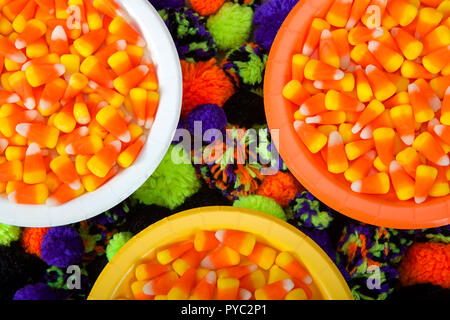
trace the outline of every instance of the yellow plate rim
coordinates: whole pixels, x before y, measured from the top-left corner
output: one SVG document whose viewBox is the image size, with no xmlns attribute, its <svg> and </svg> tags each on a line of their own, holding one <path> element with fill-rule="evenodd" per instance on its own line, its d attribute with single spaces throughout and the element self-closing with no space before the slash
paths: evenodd
<svg viewBox="0 0 450 320">
<path fill-rule="evenodd" d="M 254 233 L 267 239 L 271 243 L 281 243 L 294 248 L 291 252 L 301 261 L 310 273 L 320 292 L 325 300 L 353 300 L 350 289 L 336 266 L 324 251 L 312 240 L 299 230 L 290 224 L 270 215 L 249 209 L 220 206 L 198 208 L 184 211 L 165 218 L 149 226 L 126 243 L 106 266 L 96 281 L 87 300 L 109 300 L 114 298 L 117 290 L 128 273 L 133 269 L 134 265 L 146 255 L 159 247 L 161 243 L 169 244 L 174 242 L 173 236 L 183 234 L 185 230 L 200 229 L 212 230 L 223 229 L 235 229 Z M 274 245 L 274 249 L 280 246 Z"/>
</svg>

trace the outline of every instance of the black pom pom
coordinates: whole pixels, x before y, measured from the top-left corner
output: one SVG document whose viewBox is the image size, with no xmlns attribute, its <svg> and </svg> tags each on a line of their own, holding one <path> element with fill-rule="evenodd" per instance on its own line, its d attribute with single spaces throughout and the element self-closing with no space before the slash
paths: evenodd
<svg viewBox="0 0 450 320">
<path fill-rule="evenodd" d="M 390 300 L 443 300 L 450 301 L 450 289 L 445 289 L 439 286 L 434 285 L 430 284 L 420 284 L 411 286 L 403 287 L 396 289 L 389 297 Z"/>
<path fill-rule="evenodd" d="M 228 120 L 230 124 L 238 125 L 241 127 L 250 128 L 256 125 L 261 125 L 266 124 L 266 118 L 265 114 L 263 98 L 260 96 L 252 92 L 243 90 L 240 90 L 232 96 L 225 104 L 223 108 L 227 116 Z"/>
<path fill-rule="evenodd" d="M 25 286 L 31 284 L 44 281 L 45 270 L 47 269 L 47 264 L 36 256 L 26 253 L 19 242 L 12 242 L 10 247 L 0 246 L 0 300 L 12 300 L 15 292 Z"/>
<path fill-rule="evenodd" d="M 195 194 L 187 199 L 184 204 L 174 210 L 174 213 L 195 208 L 210 206 L 231 206 L 233 202 L 224 197 L 222 193 L 218 189 L 214 189 L 208 188 L 210 187 L 203 183 L 201 189 Z"/>
<path fill-rule="evenodd" d="M 154 205 L 147 206 L 139 204 L 137 204 L 129 211 L 131 212 L 127 215 L 126 222 L 119 227 L 120 231 L 128 231 L 134 234 L 136 234 L 143 230 L 152 224 L 162 219 L 171 215 L 171 211 L 169 209 Z"/>
<path fill-rule="evenodd" d="M 86 264 L 86 271 L 87 271 L 90 284 L 93 285 L 102 271 L 104 269 L 108 262 L 107 258 L 105 254 L 97 256 L 96 255 L 95 259 Z"/>
</svg>

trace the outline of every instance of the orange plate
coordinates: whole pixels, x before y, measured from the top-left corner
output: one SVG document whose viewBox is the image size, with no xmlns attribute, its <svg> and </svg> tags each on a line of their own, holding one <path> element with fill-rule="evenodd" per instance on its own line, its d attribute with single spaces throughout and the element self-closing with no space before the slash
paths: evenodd
<svg viewBox="0 0 450 320">
<path fill-rule="evenodd" d="M 324 17 L 333 0 L 301 0 L 291 12 L 280 29 L 271 50 L 265 75 L 264 90 L 265 108 L 268 124 L 271 131 L 279 129 L 279 141 L 275 141 L 276 146 L 289 169 L 302 184 L 319 199 L 334 209 L 352 218 L 363 222 L 381 226 L 402 229 L 416 229 L 443 226 L 450 223 L 450 196 L 439 198 L 430 198 L 423 204 L 417 205 L 413 200 L 407 201 L 398 201 L 392 189 L 389 194 L 383 196 L 363 195 L 352 192 L 349 184 L 342 175 L 335 175 L 328 172 L 325 164 L 319 153 L 315 155 L 310 153 L 295 133 L 293 125 L 294 119 L 293 114 L 299 108 L 282 97 L 283 86 L 292 79 L 291 70 L 291 58 L 294 53 L 300 53 L 309 27 L 314 17 Z"/>
</svg>

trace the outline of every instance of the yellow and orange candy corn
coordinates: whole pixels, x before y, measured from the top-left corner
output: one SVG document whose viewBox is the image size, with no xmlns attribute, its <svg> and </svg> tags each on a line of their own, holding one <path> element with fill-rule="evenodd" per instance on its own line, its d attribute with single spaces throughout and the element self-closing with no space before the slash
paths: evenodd
<svg viewBox="0 0 450 320">
<path fill-rule="evenodd" d="M 200 264 L 202 268 L 214 270 L 233 266 L 238 265 L 240 261 L 240 257 L 239 253 L 232 249 L 226 246 L 223 246 L 213 251 L 209 254 L 202 260 Z"/>
<path fill-rule="evenodd" d="M 198 284 L 194 288 L 190 297 L 190 300 L 211 300 L 215 297 L 214 296 L 216 289 L 217 274 L 213 271 L 209 271 Z"/>
<path fill-rule="evenodd" d="M 203 251 L 208 251 L 216 248 L 219 244 L 220 243 L 215 236 L 215 232 L 211 231 L 208 231 L 200 230 L 195 234 L 194 241 L 194 246 L 196 250 L 200 252 Z"/>
<path fill-rule="evenodd" d="M 218 230 L 215 235 L 218 240 L 224 245 L 227 246 L 241 254 L 247 256 L 252 253 L 256 240 L 254 234 L 246 233 L 241 231 L 233 230 Z"/>
</svg>

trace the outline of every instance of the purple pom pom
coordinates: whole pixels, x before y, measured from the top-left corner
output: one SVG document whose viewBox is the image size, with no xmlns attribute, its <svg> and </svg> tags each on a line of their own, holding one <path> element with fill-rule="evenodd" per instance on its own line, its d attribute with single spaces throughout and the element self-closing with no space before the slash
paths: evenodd
<svg viewBox="0 0 450 320">
<path fill-rule="evenodd" d="M 156 10 L 159 10 L 169 8 L 173 8 L 177 9 L 183 7 L 184 5 L 184 0 L 149 0 L 150 3 L 154 6 Z"/>
<path fill-rule="evenodd" d="M 182 136 L 183 138 L 182 132 L 181 130 L 185 129 L 185 125 L 183 120 L 180 117 L 179 122 L 177 127 L 177 131 L 175 135 L 173 140 L 172 141 L 172 145 L 178 144 L 178 143 L 182 141 Z"/>
<path fill-rule="evenodd" d="M 44 237 L 41 246 L 41 257 L 47 264 L 56 266 L 60 268 L 65 268 L 71 265 L 77 264 L 80 262 L 84 252 L 84 248 L 82 239 L 75 229 L 68 227 L 56 227 L 50 229 Z"/>
<path fill-rule="evenodd" d="M 13 300 L 55 300 L 57 299 L 56 295 L 50 287 L 43 283 L 35 283 L 37 284 L 28 285 L 17 291 L 14 296 Z"/>
<path fill-rule="evenodd" d="M 227 118 L 224 110 L 217 105 L 213 104 L 206 104 L 195 107 L 185 120 L 186 126 L 190 133 L 194 136 L 194 123 L 197 121 L 201 121 L 202 137 L 206 131 L 210 129 L 216 129 L 220 130 L 224 129 L 227 124 Z M 212 142 L 210 141 L 204 141 L 207 142 Z"/>
<path fill-rule="evenodd" d="M 271 0 L 263 3 L 255 12 L 253 21 L 256 27 L 255 36 L 255 42 L 267 51 L 269 51 L 279 29 L 293 7 L 297 4 L 298 0 Z"/>
</svg>

